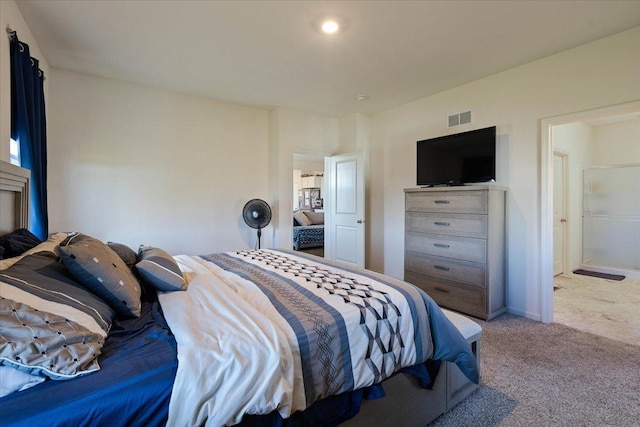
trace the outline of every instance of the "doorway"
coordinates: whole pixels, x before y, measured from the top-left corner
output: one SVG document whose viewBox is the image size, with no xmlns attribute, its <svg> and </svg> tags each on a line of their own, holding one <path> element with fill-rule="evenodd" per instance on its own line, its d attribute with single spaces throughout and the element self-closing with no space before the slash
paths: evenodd
<svg viewBox="0 0 640 427">
<path fill-rule="evenodd" d="M 324 165 L 325 163 L 324 156 L 313 154 L 294 153 L 293 168 L 293 239 L 292 246 L 294 250 L 324 257 L 325 253 L 324 242 L 324 200 L 326 196 Z"/>
<path fill-rule="evenodd" d="M 598 142 L 598 134 L 593 138 L 571 138 L 571 143 L 582 145 L 572 147 L 562 146 L 560 151 L 576 153 L 580 155 L 564 158 L 564 168 L 558 169 L 559 160 L 557 156 L 563 130 L 572 129 L 574 137 L 576 129 L 597 134 L 599 127 L 611 123 L 633 120 L 640 122 L 640 101 L 542 120 L 542 163 L 541 234 L 542 260 L 541 264 L 542 294 L 541 320 L 548 322 L 554 321 L 634 343 L 640 344 L 640 333 L 629 333 L 632 328 L 640 332 L 640 321 L 634 319 L 640 300 L 640 280 L 626 278 L 624 282 L 613 284 L 603 279 L 574 275 L 571 271 L 583 265 L 583 207 L 582 170 L 599 162 L 620 162 L 633 161 L 634 149 L 628 148 L 616 158 L 613 154 L 615 143 L 607 144 L 605 153 L 594 148 L 594 141 Z M 561 199 L 557 193 L 560 180 L 555 176 L 563 172 L 569 184 L 559 189 L 569 193 L 565 227 L 565 250 L 563 271 L 558 274 L 558 235 L 557 222 L 559 217 L 557 206 Z"/>
</svg>

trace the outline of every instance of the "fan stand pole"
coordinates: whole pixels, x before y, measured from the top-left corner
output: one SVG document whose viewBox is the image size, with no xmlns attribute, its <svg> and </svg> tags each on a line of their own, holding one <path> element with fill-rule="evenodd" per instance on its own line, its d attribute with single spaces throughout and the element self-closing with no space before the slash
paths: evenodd
<svg viewBox="0 0 640 427">
<path fill-rule="evenodd" d="M 258 243 L 258 249 L 261 249 L 261 243 L 260 245 L 261 236 L 262 232 L 261 234 L 261 228 L 259 228 L 257 229 Z"/>
</svg>

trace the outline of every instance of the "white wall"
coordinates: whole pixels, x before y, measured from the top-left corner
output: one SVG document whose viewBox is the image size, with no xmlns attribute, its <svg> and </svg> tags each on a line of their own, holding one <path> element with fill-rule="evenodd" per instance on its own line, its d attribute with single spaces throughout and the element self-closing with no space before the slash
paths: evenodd
<svg viewBox="0 0 640 427">
<path fill-rule="evenodd" d="M 271 184 L 271 203 L 274 211 L 273 218 L 273 242 L 275 248 L 292 248 L 293 230 L 291 214 L 293 208 L 293 197 L 292 199 L 294 153 L 328 156 L 335 153 L 339 145 L 339 119 L 303 112 L 286 108 L 277 108 L 270 112 Z"/>
<path fill-rule="evenodd" d="M 9 161 L 9 143 L 11 132 L 11 86 L 10 49 L 9 39 L 5 30 L 8 27 L 17 32 L 19 40 L 29 45 L 31 56 L 37 58 L 39 61 L 40 68 L 44 73 L 46 79 L 44 84 L 45 102 L 47 110 L 49 110 L 49 65 L 22 16 L 14 0 L 2 0 L 0 3 L 0 27 L 2 31 L 0 46 L 0 160 Z"/>
<path fill-rule="evenodd" d="M 396 277 L 403 277 L 404 213 L 404 188 L 415 187 L 415 144 L 417 140 L 472 129 L 496 125 L 498 136 L 498 159 L 497 182 L 509 188 L 507 197 L 508 307 L 511 312 L 537 319 L 541 318 L 541 296 L 540 259 L 552 254 L 540 254 L 540 119 L 640 99 L 640 87 L 638 80 L 640 69 L 640 27 L 476 81 L 430 97 L 380 113 L 372 117 L 371 138 L 371 241 L 369 245 L 371 267 Z M 474 123 L 451 130 L 445 128 L 445 116 L 452 111 L 462 111 L 473 109 Z"/>
<path fill-rule="evenodd" d="M 621 122 L 593 126 L 593 136 L 594 140 L 593 151 L 593 166 L 604 165 L 614 165 L 621 164 L 640 163 L 640 119 L 634 119 Z"/>
<path fill-rule="evenodd" d="M 567 174 L 568 186 L 566 197 L 568 204 L 567 208 L 568 246 L 568 257 L 569 265 L 565 267 L 565 274 L 580 267 L 582 262 L 582 227 L 583 169 L 591 164 L 592 160 L 593 138 L 592 126 L 582 123 L 572 123 L 566 125 L 556 126 L 552 128 L 554 150 L 560 151 L 568 155 L 568 170 L 564 172 Z"/>
<path fill-rule="evenodd" d="M 218 102 L 60 70 L 52 68 L 49 122 L 49 207 L 50 231 L 77 230 L 101 239 L 125 243 L 136 249 L 139 244 L 157 245 L 172 253 L 199 254 L 254 247 L 256 240 L 255 231 L 246 226 L 241 217 L 242 206 L 251 198 L 269 199 L 269 124 L 267 110 Z M 271 245 L 267 232 L 262 245 Z"/>
</svg>

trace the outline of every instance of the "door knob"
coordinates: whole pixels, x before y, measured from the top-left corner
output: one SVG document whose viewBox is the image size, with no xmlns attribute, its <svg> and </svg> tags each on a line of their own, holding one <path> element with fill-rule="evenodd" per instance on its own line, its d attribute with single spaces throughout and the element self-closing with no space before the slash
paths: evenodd
<svg viewBox="0 0 640 427">
<path fill-rule="evenodd" d="M 365 222 L 364 220 L 358 219 L 356 222 L 359 224 L 361 224 Z"/>
</svg>

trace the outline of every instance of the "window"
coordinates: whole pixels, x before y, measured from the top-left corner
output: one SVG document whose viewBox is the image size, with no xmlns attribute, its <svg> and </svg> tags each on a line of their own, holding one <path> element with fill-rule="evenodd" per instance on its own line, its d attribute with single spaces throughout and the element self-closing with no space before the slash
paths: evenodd
<svg viewBox="0 0 640 427">
<path fill-rule="evenodd" d="M 20 157 L 20 150 L 18 142 L 12 139 L 10 139 L 10 154 L 9 159 L 10 163 L 19 166 L 21 166 Z"/>
</svg>

